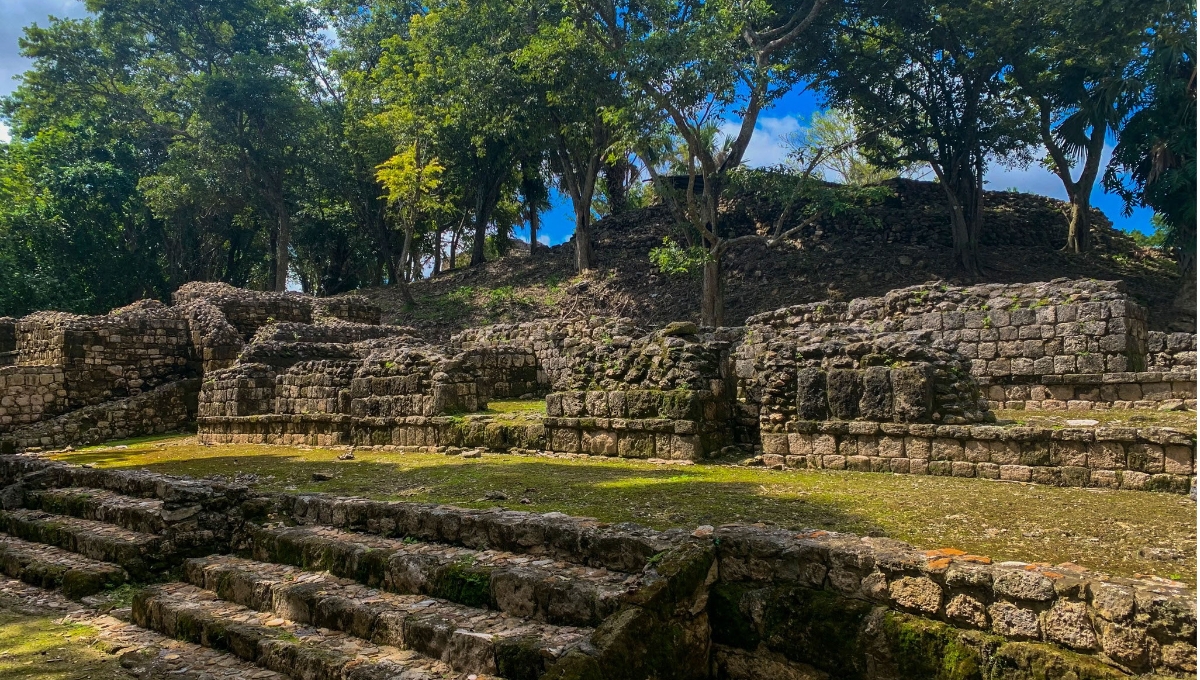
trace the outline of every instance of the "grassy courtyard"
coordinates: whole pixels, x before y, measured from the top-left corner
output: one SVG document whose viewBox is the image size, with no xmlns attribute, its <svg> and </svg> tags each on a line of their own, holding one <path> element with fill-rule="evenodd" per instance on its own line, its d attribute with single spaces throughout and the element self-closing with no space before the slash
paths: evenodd
<svg viewBox="0 0 1200 680">
<path fill-rule="evenodd" d="M 487 455 L 474 459 L 441 455 L 358 450 L 354 461 L 335 460 L 343 450 L 277 446 L 200 446 L 189 436 L 136 441 L 54 455 L 58 459 L 110 468 L 130 468 L 203 477 L 239 478 L 266 490 L 318 491 L 383 499 L 446 503 L 479 508 L 499 506 L 540 512 L 559 511 L 613 522 L 630 521 L 659 528 L 740 522 L 772 522 L 790 528 L 816 528 L 892 537 L 926 548 L 953 547 L 1003 560 L 1070 562 L 1118 575 L 1151 574 L 1195 583 L 1196 567 L 1195 503 L 1185 497 L 1161 493 L 1059 488 L 971 479 L 825 471 L 784 471 L 712 465 L 662 466 L 637 461 Z M 328 481 L 313 481 L 314 472 L 333 475 Z"/>
</svg>

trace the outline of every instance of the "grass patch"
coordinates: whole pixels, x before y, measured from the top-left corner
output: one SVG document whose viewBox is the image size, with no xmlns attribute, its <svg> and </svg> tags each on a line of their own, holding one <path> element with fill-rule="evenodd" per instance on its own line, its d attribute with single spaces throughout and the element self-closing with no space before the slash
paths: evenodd
<svg viewBox="0 0 1200 680">
<path fill-rule="evenodd" d="M 492 415 L 545 415 L 547 411 L 544 398 L 536 400 L 501 400 L 488 402 L 488 408 L 480 412 L 481 414 Z"/>
<path fill-rule="evenodd" d="M 0 678 L 7 680 L 74 680 L 85 678 L 96 680 L 128 680 L 129 674 L 122 670 L 116 657 L 105 653 L 93 645 L 97 631 L 89 626 L 70 623 L 60 623 L 62 612 L 33 614 L 0 604 Z"/>
<path fill-rule="evenodd" d="M 444 503 L 480 508 L 497 506 L 483 497 L 490 490 L 507 494 L 506 507 L 541 512 L 557 511 L 614 522 L 631 521 L 658 528 L 767 521 L 791 528 L 816 528 L 893 537 L 926 548 L 953 547 L 1003 560 L 1070 562 L 1118 575 L 1152 574 L 1194 583 L 1196 570 L 1196 504 L 1185 497 L 1161 493 L 1060 488 L 969 479 L 829 471 L 781 471 L 713 465 L 678 467 L 615 459 L 581 460 L 495 455 L 469 459 L 439 455 L 360 450 L 353 461 L 336 461 L 337 450 L 302 447 L 229 445 L 200 447 L 189 437 L 170 442 L 54 455 L 57 459 L 112 468 L 132 468 L 200 477 L 254 473 L 262 490 L 294 490 L 352 494 L 372 498 Z M 330 482 L 312 482 L 313 472 L 334 474 Z"/>
</svg>

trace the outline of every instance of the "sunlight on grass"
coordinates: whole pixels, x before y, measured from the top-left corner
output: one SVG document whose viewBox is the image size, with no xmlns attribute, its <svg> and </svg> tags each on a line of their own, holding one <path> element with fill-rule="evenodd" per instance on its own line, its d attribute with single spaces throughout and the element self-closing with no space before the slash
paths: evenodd
<svg viewBox="0 0 1200 680">
<path fill-rule="evenodd" d="M 15 680 L 74 680 L 82 678 L 97 680 L 113 680 L 130 677 L 120 669 L 117 659 L 91 646 L 97 632 L 93 627 L 70 623 L 60 624 L 55 619 L 62 614 L 30 615 L 0 610 L 0 678 Z"/>
<path fill-rule="evenodd" d="M 1071 562 L 1119 575 L 1152 574 L 1194 582 L 1196 541 L 1195 503 L 1184 496 L 1158 493 L 1051 487 L 970 479 L 830 471 L 774 470 L 715 465 L 668 466 L 614 458 L 580 459 L 486 454 L 478 458 L 359 449 L 353 462 L 336 460 L 345 449 L 248 445 L 198 446 L 192 437 L 137 443 L 123 449 L 94 449 L 55 455 L 58 459 L 107 467 L 250 481 L 264 491 L 324 492 L 378 499 L 452 504 L 472 508 L 505 507 L 536 512 L 556 511 L 613 522 L 630 521 L 657 528 L 740 522 L 771 522 L 793 529 L 814 528 L 893 537 L 923 547 L 953 547 L 1003 560 Z M 1174 556 L 1166 561 L 1144 557 L 1148 546 Z M 484 497 L 498 490 L 510 499 L 500 504 Z M 329 481 L 313 482 L 315 472 L 333 475 Z"/>
<path fill-rule="evenodd" d="M 544 399 L 538 399 L 536 400 L 503 400 L 489 401 L 486 409 L 480 413 L 486 414 L 546 414 L 546 404 Z"/>
</svg>

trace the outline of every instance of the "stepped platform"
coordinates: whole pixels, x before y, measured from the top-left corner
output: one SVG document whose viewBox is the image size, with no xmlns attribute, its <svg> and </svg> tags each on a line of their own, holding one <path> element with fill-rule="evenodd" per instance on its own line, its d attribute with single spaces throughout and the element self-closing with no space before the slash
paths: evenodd
<svg viewBox="0 0 1200 680">
<path fill-rule="evenodd" d="M 0 535 L 0 572 L 35 586 L 50 589 L 61 589 L 64 595 L 77 599 L 111 588 L 119 587 L 127 581 L 128 575 L 120 566 L 87 558 L 72 552 L 39 543 L 30 542 L 10 536 Z"/>
</svg>

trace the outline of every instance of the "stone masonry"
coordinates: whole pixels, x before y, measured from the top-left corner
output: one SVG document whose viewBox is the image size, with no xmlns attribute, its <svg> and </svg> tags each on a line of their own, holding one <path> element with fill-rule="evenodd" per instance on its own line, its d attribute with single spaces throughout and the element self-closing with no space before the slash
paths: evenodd
<svg viewBox="0 0 1200 680">
<path fill-rule="evenodd" d="M 1146 333 L 1145 313 L 1115 282 L 1057 280 L 1045 283 L 956 287 L 937 282 L 846 303 L 807 303 L 752 317 L 740 328 L 701 329 L 684 321 L 646 330 L 626 319 L 550 320 L 469 329 L 444 344 L 430 344 L 411 329 L 377 325 L 379 311 L 356 297 L 316 300 L 298 295 L 241 291 L 222 284 L 189 284 L 176 293 L 174 307 L 147 300 L 100 318 L 44 313 L 0 324 L 0 343 L 11 327 L 16 364 L 0 368 L 0 433 L 9 448 L 46 447 L 158 431 L 196 420 L 202 441 L 410 447 L 483 447 L 622 457 L 694 460 L 751 448 L 768 465 L 1005 479 L 1065 485 L 1187 491 L 1194 475 L 1194 435 L 1152 428 L 1053 430 L 993 426 L 993 409 L 1195 408 L 1195 335 Z M 515 419 L 481 414 L 492 400 L 545 399 L 545 417 Z M 159 401 L 139 396 L 169 384 Z"/>
<path fill-rule="evenodd" d="M 943 677 L 947 667 L 963 678 L 1026 680 L 1060 678 L 1195 677 L 1195 594 L 1182 584 L 1162 578 L 1115 578 L 1070 564 L 994 563 L 990 558 L 949 548 L 924 550 L 890 539 L 742 524 L 661 531 L 551 513 L 486 510 L 297 493 L 260 494 L 245 486 L 140 472 L 78 467 L 30 456 L 0 456 L 0 573 L 83 600 L 130 579 L 140 585 L 131 607 L 123 612 L 136 626 L 220 652 L 215 668 L 248 664 L 296 680 L 497 678 L 511 680 L 844 678 L 854 680 Z"/>
</svg>

